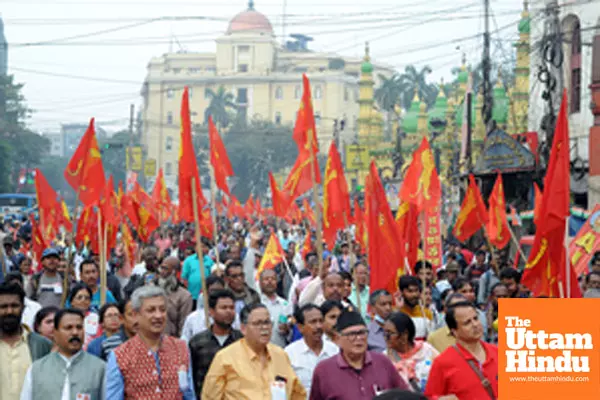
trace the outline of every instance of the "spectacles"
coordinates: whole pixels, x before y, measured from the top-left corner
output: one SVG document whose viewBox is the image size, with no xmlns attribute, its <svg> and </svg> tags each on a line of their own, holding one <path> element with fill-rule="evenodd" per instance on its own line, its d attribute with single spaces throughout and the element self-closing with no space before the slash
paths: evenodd
<svg viewBox="0 0 600 400">
<path fill-rule="evenodd" d="M 241 273 L 237 274 L 233 274 L 227 276 L 232 279 L 242 278 L 244 277 L 244 273 Z"/>
<path fill-rule="evenodd" d="M 78 295 L 74 297 L 74 300 L 83 301 L 87 301 L 91 299 L 90 296 L 86 295 Z"/>
<path fill-rule="evenodd" d="M 267 328 L 272 326 L 272 321 L 270 320 L 264 320 L 260 321 L 253 321 L 248 324 L 254 327 L 263 327 Z"/>
<path fill-rule="evenodd" d="M 397 332 L 393 332 L 387 331 L 383 333 L 386 340 L 388 340 L 393 337 L 396 336 L 398 336 L 398 334 Z"/>
<path fill-rule="evenodd" d="M 361 329 L 363 330 L 349 332 L 341 333 L 340 334 L 340 335 L 349 339 L 350 340 L 355 340 L 359 338 L 363 338 L 367 336 L 369 331 L 365 329 Z"/>
</svg>

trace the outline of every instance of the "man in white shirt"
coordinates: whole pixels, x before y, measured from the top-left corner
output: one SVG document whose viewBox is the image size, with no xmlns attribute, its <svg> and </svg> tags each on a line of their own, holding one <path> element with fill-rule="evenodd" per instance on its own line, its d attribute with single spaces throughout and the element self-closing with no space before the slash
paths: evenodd
<svg viewBox="0 0 600 400">
<path fill-rule="evenodd" d="M 58 400 L 85 399 L 105 400 L 105 365 L 102 360 L 82 350 L 84 335 L 84 316 L 81 311 L 72 309 L 59 310 L 55 317 L 54 339 L 59 352 L 53 352 L 34 362 L 27 372 L 21 393 L 20 400 L 54 399 Z"/>
<path fill-rule="evenodd" d="M 267 308 L 271 317 L 273 324 L 271 339 L 271 343 L 275 344 L 283 348 L 287 345 L 290 331 L 287 321 L 293 310 L 291 303 L 277 295 L 276 291 L 277 287 L 277 272 L 273 269 L 266 269 L 259 275 L 260 297 L 261 301 Z"/>
<path fill-rule="evenodd" d="M 21 323 L 25 325 L 33 332 L 35 316 L 42 307 L 38 302 L 31 300 L 26 296 L 24 299 L 24 308 L 22 316 Z M 6 275 L 5 281 L 7 284 L 12 282 L 19 285 L 23 289 L 25 289 L 22 275 L 17 272 L 12 272 Z"/>
<path fill-rule="evenodd" d="M 315 305 L 309 303 L 299 308 L 294 315 L 299 329 L 303 336 L 303 338 L 294 342 L 285 348 L 296 374 L 308 393 L 310 393 L 312 382 L 313 372 L 318 363 L 323 360 L 338 354 L 339 348 L 331 342 L 323 340 L 323 316 L 320 309 Z"/>
</svg>

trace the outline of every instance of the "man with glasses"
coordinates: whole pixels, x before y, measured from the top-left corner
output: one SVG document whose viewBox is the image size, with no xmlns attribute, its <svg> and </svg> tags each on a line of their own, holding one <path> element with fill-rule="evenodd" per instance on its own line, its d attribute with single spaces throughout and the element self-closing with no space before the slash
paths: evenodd
<svg viewBox="0 0 600 400">
<path fill-rule="evenodd" d="M 205 378 L 201 398 L 205 400 L 230 399 L 279 399 L 306 400 L 306 392 L 292 368 L 288 357 L 284 350 L 277 346 L 270 343 L 273 326 L 268 310 L 265 305 L 258 303 L 245 306 L 241 312 L 241 330 L 244 337 L 220 351 L 216 355 Z"/>
<path fill-rule="evenodd" d="M 226 289 L 231 290 L 235 298 L 235 306 L 236 314 L 240 313 L 244 306 L 255 303 L 260 303 L 260 297 L 256 291 L 247 285 L 245 281 L 245 275 L 242 263 L 235 259 L 228 264 L 225 270 L 225 275 Z"/>
<path fill-rule="evenodd" d="M 383 353 L 368 351 L 367 338 L 369 332 L 363 318 L 358 312 L 345 310 L 339 317 L 336 326 L 339 337 L 338 344 L 340 348 L 340 353 L 319 363 L 314 371 L 310 396 L 310 400 L 321 400 L 335 398 L 359 400 L 370 400 L 376 395 L 384 391 L 395 388 L 408 389 L 408 385 L 400 376 L 389 359 Z"/>
</svg>

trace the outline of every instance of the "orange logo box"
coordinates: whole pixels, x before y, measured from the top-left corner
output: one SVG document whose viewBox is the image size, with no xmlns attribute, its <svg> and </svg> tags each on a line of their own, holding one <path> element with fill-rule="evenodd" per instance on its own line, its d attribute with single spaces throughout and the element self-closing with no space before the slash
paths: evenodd
<svg viewBox="0 0 600 400">
<path fill-rule="evenodd" d="M 540 298 L 538 299 L 499 299 L 498 333 L 499 337 L 499 400 L 552 400 L 557 399 L 600 400 L 600 299 L 558 299 Z"/>
</svg>

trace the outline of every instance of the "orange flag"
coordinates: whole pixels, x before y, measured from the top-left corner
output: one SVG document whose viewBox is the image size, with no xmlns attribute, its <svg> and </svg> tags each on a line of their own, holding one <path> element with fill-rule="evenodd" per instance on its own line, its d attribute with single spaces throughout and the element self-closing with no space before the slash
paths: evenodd
<svg viewBox="0 0 600 400">
<path fill-rule="evenodd" d="M 271 191 L 271 195 L 273 210 L 275 216 L 280 218 L 284 218 L 287 214 L 288 209 L 290 200 L 286 194 L 278 189 L 276 181 L 273 175 L 269 170 L 269 179 Z"/>
<path fill-rule="evenodd" d="M 370 167 L 370 173 L 367 177 L 365 187 L 365 199 L 367 219 L 368 243 L 368 262 L 371 269 L 370 278 L 370 292 L 380 289 L 386 289 L 392 293 L 395 289 L 398 270 L 404 270 L 404 257 L 403 244 L 399 235 L 374 161 L 372 161 Z"/>
<path fill-rule="evenodd" d="M 144 205 L 139 203 L 136 200 L 132 199 L 128 203 L 127 215 L 129 218 L 133 226 L 136 230 L 141 241 L 146 242 L 150 239 L 150 235 L 160 226 L 156 218 Z"/>
<path fill-rule="evenodd" d="M 169 218 L 171 214 L 170 210 L 171 206 L 171 201 L 166 185 L 164 178 L 163 170 L 164 169 L 160 168 L 153 188 L 151 197 L 153 202 L 157 209 L 158 213 L 157 213 L 160 220 L 163 221 Z"/>
<path fill-rule="evenodd" d="M 416 204 L 420 213 L 425 208 L 431 208 L 439 205 L 441 197 L 441 187 L 432 152 L 427 138 L 423 137 L 421 144 L 413 154 L 413 159 L 406 173 L 399 195 L 400 199 L 404 201 Z"/>
<path fill-rule="evenodd" d="M 488 220 L 488 214 L 479 189 L 472 174 L 469 177 L 469 185 L 465 196 L 462 203 L 460 211 L 457 217 L 453 231 L 453 235 L 462 242 L 467 240 L 476 232 L 487 224 Z"/>
<path fill-rule="evenodd" d="M 543 196 L 542 192 L 537 184 L 537 183 L 534 182 L 534 222 L 537 227 L 538 223 L 539 215 L 540 214 L 542 203 Z"/>
<path fill-rule="evenodd" d="M 487 226 L 486 226 L 488 237 L 492 245 L 499 249 L 506 247 L 510 240 L 510 235 L 507 217 L 505 199 L 502 178 L 502 176 L 499 172 L 489 200 L 489 220 Z"/>
<path fill-rule="evenodd" d="M 244 205 L 244 209 L 246 214 L 251 219 L 255 212 L 254 200 L 252 195 L 251 193 Z"/>
<path fill-rule="evenodd" d="M 79 198 L 85 206 L 98 202 L 101 196 L 105 183 L 105 177 L 102 163 L 100 150 L 96 138 L 94 126 L 94 118 L 92 118 L 87 129 L 64 172 L 65 179 L 69 184 L 78 194 Z"/>
<path fill-rule="evenodd" d="M 118 211 L 117 195 L 114 192 L 114 185 L 113 176 L 111 175 L 108 180 L 104 189 L 103 196 L 100 203 L 100 208 L 102 212 L 102 219 L 105 224 L 115 225 L 114 226 L 118 225 L 120 221 L 120 217 Z"/>
<path fill-rule="evenodd" d="M 354 203 L 354 213 L 353 217 L 355 222 L 356 228 L 356 232 L 355 234 L 357 242 L 359 243 L 363 252 L 366 248 L 367 242 L 365 221 L 364 220 L 364 214 L 362 209 L 359 204 L 358 199 L 355 198 Z"/>
<path fill-rule="evenodd" d="M 73 231 L 73 226 L 72 221 L 69 213 L 68 208 L 64 200 L 62 198 L 57 204 L 56 213 L 58 220 L 58 224 L 63 226 L 67 231 Z"/>
<path fill-rule="evenodd" d="M 38 264 L 38 266 L 41 265 L 41 258 L 43 251 L 47 248 L 47 244 L 39 228 L 39 227 L 34 218 L 31 214 L 30 219 L 31 225 L 32 251 Z"/>
<path fill-rule="evenodd" d="M 186 85 L 183 92 L 181 110 L 181 140 L 179 156 L 179 174 L 178 178 L 179 196 L 179 217 L 182 221 L 189 222 L 194 222 L 192 182 L 194 184 L 196 195 L 196 199 L 199 213 L 206 203 L 201 187 L 200 182 L 197 163 L 192 140 L 191 124 L 189 104 L 188 89 Z"/>
<path fill-rule="evenodd" d="M 396 215 L 396 222 L 398 233 L 406 248 L 406 256 L 408 264 L 411 268 L 416 264 L 418 257 L 419 243 L 421 239 L 421 236 L 418 229 L 418 221 L 419 213 L 416 204 L 407 202 L 401 200 Z"/>
<path fill-rule="evenodd" d="M 311 226 L 315 227 L 316 225 L 316 219 L 313 210 L 310 205 L 307 197 L 304 197 L 302 201 L 302 206 L 304 218 L 308 220 Z"/>
<path fill-rule="evenodd" d="M 284 190 L 289 193 L 291 199 L 295 199 L 309 190 L 313 188 L 313 175 L 315 183 L 321 183 L 321 177 L 317 159 L 318 148 L 318 144 L 309 82 L 307 77 L 303 74 L 303 82 L 304 90 L 294 129 L 293 136 L 298 148 L 298 155 L 295 163 L 284 185 Z M 314 172 L 311 172 L 311 164 Z"/>
<path fill-rule="evenodd" d="M 44 237 L 48 239 L 53 239 L 58 229 L 58 216 L 56 212 L 59 206 L 56 193 L 40 170 L 35 168 L 35 181 L 36 195 L 39 215 L 40 229 Z"/>
<path fill-rule="evenodd" d="M 332 142 L 329 151 L 325 173 L 325 180 L 323 192 L 323 227 L 324 239 L 330 249 L 334 248 L 337 232 L 345 228 L 347 218 L 350 212 L 348 188 L 343 169 L 340 156 L 334 142 Z"/>
<path fill-rule="evenodd" d="M 75 242 L 77 246 L 92 244 L 91 245 L 92 252 L 97 253 L 99 252 L 98 239 L 98 219 L 95 207 L 90 205 L 85 207 L 77 222 L 77 230 L 75 238 Z"/>
<path fill-rule="evenodd" d="M 224 145 L 216 127 L 213 122 L 212 117 L 209 116 L 209 132 L 210 154 L 210 162 L 213 168 L 216 186 L 228 195 L 231 195 L 227 183 L 227 178 L 234 175 L 233 170 Z"/>
<path fill-rule="evenodd" d="M 279 263 L 283 262 L 284 252 L 279 241 L 273 232 L 271 235 L 268 242 L 263 256 L 256 272 L 255 278 L 257 281 L 262 272 L 266 269 L 274 269 Z"/>
<path fill-rule="evenodd" d="M 305 236 L 305 240 L 303 246 L 301 250 L 301 255 L 303 260 L 305 260 L 307 254 L 313 251 L 312 240 L 310 231 L 307 231 Z"/>
<path fill-rule="evenodd" d="M 577 279 L 571 266 L 567 265 L 566 258 L 565 237 L 568 218 L 570 214 L 570 172 L 569 131 L 567 109 L 567 90 L 563 94 L 562 101 L 556 124 L 550 157 L 544 181 L 544 189 L 534 241 L 529 258 L 523 273 L 522 283 L 530 289 L 535 296 L 563 297 L 581 297 Z M 570 285 L 566 285 L 567 275 L 570 280 Z"/>
</svg>

